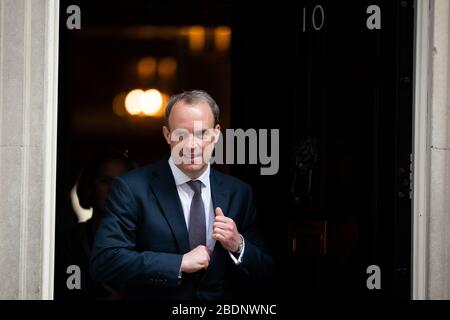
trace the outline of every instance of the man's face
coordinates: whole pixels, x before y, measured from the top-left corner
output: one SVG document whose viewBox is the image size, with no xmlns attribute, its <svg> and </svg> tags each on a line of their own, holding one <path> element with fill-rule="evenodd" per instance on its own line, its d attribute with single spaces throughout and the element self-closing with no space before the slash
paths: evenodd
<svg viewBox="0 0 450 320">
<path fill-rule="evenodd" d="M 220 132 L 220 125 L 214 126 L 214 117 L 210 106 L 205 102 L 201 102 L 189 104 L 179 100 L 172 108 L 168 121 L 168 127 L 163 126 L 163 133 L 168 143 L 171 147 L 172 157 L 175 163 L 184 173 L 192 178 L 200 176 L 206 168 L 207 164 L 212 152 L 212 150 Z"/>
</svg>

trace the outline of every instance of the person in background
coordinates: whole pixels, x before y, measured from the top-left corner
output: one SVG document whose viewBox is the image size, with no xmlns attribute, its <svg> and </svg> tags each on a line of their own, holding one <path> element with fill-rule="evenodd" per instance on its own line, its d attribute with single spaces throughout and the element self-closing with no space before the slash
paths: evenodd
<svg viewBox="0 0 450 320">
<path fill-rule="evenodd" d="M 83 169 L 79 177 L 76 187 L 76 194 L 81 208 L 86 209 L 92 209 L 92 215 L 87 221 L 78 223 L 62 240 L 64 243 L 59 245 L 59 267 L 56 271 L 61 274 L 57 278 L 59 282 L 57 296 L 66 299 L 74 298 L 83 299 L 101 299 L 112 300 L 121 299 L 124 291 L 121 287 L 104 282 L 98 282 L 93 280 L 89 273 L 89 259 L 94 238 L 100 223 L 106 211 L 105 204 L 110 187 L 114 178 L 136 167 L 135 163 L 128 156 L 127 151 L 123 151 L 115 149 L 106 149 L 98 151 L 92 156 Z M 67 287 L 66 280 L 69 276 L 66 272 L 66 268 L 72 265 L 79 266 L 81 274 L 81 288 L 77 289 L 71 289 Z"/>
</svg>

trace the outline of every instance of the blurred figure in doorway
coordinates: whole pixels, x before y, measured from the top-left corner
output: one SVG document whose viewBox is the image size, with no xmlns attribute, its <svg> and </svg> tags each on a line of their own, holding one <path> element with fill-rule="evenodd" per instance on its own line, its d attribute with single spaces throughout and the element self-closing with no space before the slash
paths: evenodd
<svg viewBox="0 0 450 320">
<path fill-rule="evenodd" d="M 56 298 L 71 299 L 86 299 L 119 300 L 123 295 L 123 289 L 108 283 L 94 281 L 89 274 L 89 259 L 94 238 L 99 225 L 105 212 L 105 203 L 112 180 L 116 177 L 135 168 L 135 164 L 129 157 L 127 152 L 115 149 L 105 149 L 95 153 L 87 163 L 80 175 L 76 187 L 76 197 L 81 208 L 92 211 L 92 216 L 84 222 L 79 222 L 73 230 L 68 233 L 58 245 L 58 262 L 55 269 Z M 80 271 L 80 288 L 70 288 L 68 282 L 77 280 L 74 278 L 70 280 L 71 274 L 66 272 L 67 268 L 74 265 L 78 266 Z"/>
</svg>

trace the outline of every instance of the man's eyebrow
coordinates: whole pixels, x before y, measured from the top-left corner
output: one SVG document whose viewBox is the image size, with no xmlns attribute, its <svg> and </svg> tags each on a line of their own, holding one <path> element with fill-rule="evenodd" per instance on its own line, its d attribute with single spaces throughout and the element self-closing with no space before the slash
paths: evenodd
<svg viewBox="0 0 450 320">
<path fill-rule="evenodd" d="M 201 132 L 203 133 L 209 130 L 214 129 L 212 128 L 204 128 L 206 129 L 202 129 Z M 198 131 L 197 130 L 197 132 L 198 132 Z"/>
</svg>

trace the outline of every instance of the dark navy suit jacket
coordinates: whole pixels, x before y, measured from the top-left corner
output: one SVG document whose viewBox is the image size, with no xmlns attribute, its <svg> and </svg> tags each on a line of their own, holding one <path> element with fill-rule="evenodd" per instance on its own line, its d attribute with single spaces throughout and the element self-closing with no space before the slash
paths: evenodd
<svg viewBox="0 0 450 320">
<path fill-rule="evenodd" d="M 115 178 L 110 188 L 106 208 L 106 213 L 95 236 L 90 265 L 91 274 L 94 280 L 120 284 L 126 287 L 126 298 L 139 299 L 220 299 L 233 297 L 233 290 L 236 280 L 245 287 L 245 281 L 249 280 L 249 284 L 259 283 L 271 276 L 273 265 L 272 257 L 265 251 L 262 238 L 257 228 L 254 202 L 251 187 L 242 181 L 211 168 L 210 174 L 211 192 L 214 208 L 221 207 L 225 215 L 233 219 L 245 240 L 245 249 L 242 263 L 236 266 L 226 251 L 217 240 L 211 256 L 209 267 L 205 270 L 191 274 L 184 274 L 179 279 L 179 271 L 183 254 L 190 251 L 186 223 L 173 176 L 168 163 L 168 156 L 158 162 L 142 167 Z"/>
</svg>

